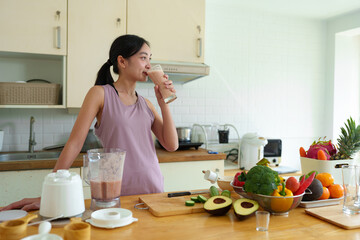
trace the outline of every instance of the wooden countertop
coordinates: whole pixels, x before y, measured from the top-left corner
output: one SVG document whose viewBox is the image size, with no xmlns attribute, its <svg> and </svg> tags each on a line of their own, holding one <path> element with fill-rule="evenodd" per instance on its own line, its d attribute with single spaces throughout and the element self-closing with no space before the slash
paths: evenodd
<svg viewBox="0 0 360 240">
<path fill-rule="evenodd" d="M 139 196 L 127 196 L 121 197 L 122 208 L 128 209 L 132 211 L 133 217 L 138 218 L 138 222 L 135 222 L 127 226 L 113 229 L 102 229 L 91 226 L 91 240 L 114 239 L 169 239 L 173 240 L 180 239 L 302 239 L 360 239 L 360 229 L 346 230 L 306 214 L 303 208 L 298 207 L 290 212 L 288 217 L 282 216 L 270 216 L 269 232 L 259 232 L 255 230 L 256 224 L 255 215 L 241 221 L 235 217 L 232 208 L 225 216 L 212 216 L 207 213 L 196 213 L 183 215 L 163 217 L 155 217 L 147 210 L 134 209 L 134 205 L 138 202 Z M 37 226 L 28 226 L 28 235 L 38 234 Z M 63 237 L 63 228 L 52 228 L 51 233 L 57 234 Z M 87 210 L 90 204 L 90 200 L 85 200 Z M 238 196 L 233 197 L 238 199 Z"/>
<path fill-rule="evenodd" d="M 165 150 L 161 149 L 156 149 L 157 155 L 160 163 L 173 162 L 197 161 L 212 160 L 217 160 L 226 159 L 226 154 L 224 153 L 219 152 L 218 154 L 210 154 L 209 155 L 208 150 L 200 148 L 197 150 L 193 149 L 185 150 L 180 150 L 173 152 L 169 152 Z"/>
<path fill-rule="evenodd" d="M 180 162 L 193 161 L 216 160 L 226 159 L 226 154 L 222 153 L 214 154 L 210 154 L 204 149 L 200 148 L 197 150 L 193 149 L 185 150 L 180 150 L 173 152 L 169 152 L 165 150 L 156 148 L 158 158 L 160 163 Z M 53 169 L 57 160 L 26 160 L 24 161 L 14 161 L 0 162 L 0 171 L 11 171 L 24 170 L 47 169 Z M 84 153 L 81 153 L 75 160 L 72 167 L 83 167 L 83 157 Z"/>
</svg>

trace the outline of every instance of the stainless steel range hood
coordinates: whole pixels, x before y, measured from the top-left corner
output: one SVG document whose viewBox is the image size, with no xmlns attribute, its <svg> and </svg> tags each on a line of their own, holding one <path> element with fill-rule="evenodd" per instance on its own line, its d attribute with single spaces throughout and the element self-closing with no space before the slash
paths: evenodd
<svg viewBox="0 0 360 240">
<path fill-rule="evenodd" d="M 205 64 L 195 63 L 175 62 L 165 61 L 151 61 L 151 65 L 160 64 L 163 70 L 169 77 L 174 83 L 184 83 L 209 75 L 210 68 L 209 66 Z"/>
</svg>

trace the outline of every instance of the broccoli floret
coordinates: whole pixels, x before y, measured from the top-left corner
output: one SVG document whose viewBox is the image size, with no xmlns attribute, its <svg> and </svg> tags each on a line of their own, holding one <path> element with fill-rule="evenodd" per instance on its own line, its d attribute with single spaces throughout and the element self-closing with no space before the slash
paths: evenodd
<svg viewBox="0 0 360 240">
<path fill-rule="evenodd" d="M 264 166 L 259 165 L 250 169 L 246 176 L 246 180 L 244 186 L 243 186 L 245 191 L 251 193 L 267 195 L 271 195 L 280 183 L 280 179 L 277 172 L 273 171 L 270 167 Z"/>
</svg>

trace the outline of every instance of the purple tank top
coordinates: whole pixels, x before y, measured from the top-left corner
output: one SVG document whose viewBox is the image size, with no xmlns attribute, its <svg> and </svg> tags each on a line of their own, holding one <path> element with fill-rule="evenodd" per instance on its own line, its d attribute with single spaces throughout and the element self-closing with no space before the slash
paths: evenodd
<svg viewBox="0 0 360 240">
<path fill-rule="evenodd" d="M 100 126 L 96 126 L 95 133 L 101 141 L 104 148 L 119 148 L 126 151 L 126 156 L 125 160 L 121 193 L 122 196 L 130 195 L 156 193 L 163 192 L 163 178 L 158 161 L 153 140 L 151 133 L 151 127 L 154 120 L 154 116 L 143 97 L 139 95 L 137 102 L 133 105 L 127 106 L 122 103 L 114 88 L 110 85 L 103 86 L 105 92 L 103 112 Z"/>
</svg>

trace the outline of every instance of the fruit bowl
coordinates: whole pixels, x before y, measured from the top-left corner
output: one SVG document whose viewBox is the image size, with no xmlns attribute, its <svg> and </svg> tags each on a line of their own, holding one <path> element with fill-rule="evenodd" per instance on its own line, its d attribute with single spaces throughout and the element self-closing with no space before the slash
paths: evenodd
<svg viewBox="0 0 360 240">
<path fill-rule="evenodd" d="M 232 181 L 230 184 L 234 189 L 235 192 L 241 196 L 245 198 L 251 199 L 257 201 L 262 208 L 267 211 L 268 211 L 274 215 L 288 215 L 289 212 L 300 204 L 303 197 L 305 193 L 303 193 L 299 195 L 288 197 L 280 197 L 265 195 L 258 194 L 248 193 L 245 192 L 242 187 L 234 186 Z"/>
</svg>

